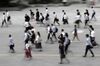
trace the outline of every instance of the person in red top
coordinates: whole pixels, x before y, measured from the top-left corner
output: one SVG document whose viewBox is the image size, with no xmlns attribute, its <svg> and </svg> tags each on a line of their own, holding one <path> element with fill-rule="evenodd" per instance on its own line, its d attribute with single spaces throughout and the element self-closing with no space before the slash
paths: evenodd
<svg viewBox="0 0 100 66">
<path fill-rule="evenodd" d="M 31 46 L 27 43 L 26 42 L 25 49 L 25 58 L 27 58 L 32 59 L 31 48 Z"/>
</svg>

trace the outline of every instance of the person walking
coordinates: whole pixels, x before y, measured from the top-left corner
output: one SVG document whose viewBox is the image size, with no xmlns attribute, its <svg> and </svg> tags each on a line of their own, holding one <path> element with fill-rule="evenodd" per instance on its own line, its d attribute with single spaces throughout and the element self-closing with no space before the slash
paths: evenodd
<svg viewBox="0 0 100 66">
<path fill-rule="evenodd" d="M 70 46 L 71 42 L 69 38 L 68 37 L 68 33 L 65 33 L 64 42 L 65 50 L 65 54 L 69 53 L 68 52 L 69 44 Z"/>
<path fill-rule="evenodd" d="M 52 45 L 53 42 L 52 35 L 53 32 L 52 29 L 50 25 L 48 25 L 47 30 L 47 34 L 48 32 L 46 43 L 50 40 Z"/>
<path fill-rule="evenodd" d="M 84 19 L 85 23 L 84 27 L 85 29 L 88 25 L 89 21 L 89 16 L 85 13 L 84 12 L 84 17 L 85 21 Z"/>
<path fill-rule="evenodd" d="M 76 25 L 74 25 L 73 35 L 74 35 L 72 42 L 76 37 L 78 41 L 79 40 L 78 35 L 78 31 Z"/>
<path fill-rule="evenodd" d="M 35 38 L 36 48 L 40 50 L 38 51 L 42 51 L 42 41 L 41 37 L 40 32 L 37 32 L 36 39 Z"/>
<path fill-rule="evenodd" d="M 34 19 L 34 14 L 35 16 L 34 12 L 30 9 L 30 15 L 31 19 Z"/>
<path fill-rule="evenodd" d="M 31 44 L 26 43 L 25 46 L 25 58 L 31 60 L 32 59 L 32 55 L 31 51 L 32 49 L 30 45 Z"/>
<path fill-rule="evenodd" d="M 55 40 L 56 41 L 57 41 L 57 37 L 56 34 L 58 31 L 58 29 L 55 25 L 51 24 L 52 34 L 52 39 L 54 36 Z"/>
<path fill-rule="evenodd" d="M 48 10 L 48 8 L 46 8 L 45 20 L 47 20 L 45 21 L 49 20 L 49 15 L 50 17 Z"/>
<path fill-rule="evenodd" d="M 92 11 L 91 20 L 95 19 L 94 20 L 96 21 L 96 16 L 95 18 L 96 12 L 93 7 L 91 7 Z"/>
<path fill-rule="evenodd" d="M 3 13 L 2 23 L 1 28 L 2 28 L 5 23 L 6 27 L 8 27 L 7 20 L 5 13 Z"/>
<path fill-rule="evenodd" d="M 39 21 L 40 13 L 38 9 L 36 9 L 36 21 Z"/>
<path fill-rule="evenodd" d="M 44 22 L 44 17 L 42 13 L 40 13 L 40 15 L 39 19 L 41 24 L 45 24 L 44 23 L 43 20 Z"/>
<path fill-rule="evenodd" d="M 59 42 L 59 48 L 60 60 L 60 64 L 63 64 L 63 59 L 66 59 L 69 64 L 69 61 L 66 57 L 64 47 L 65 49 L 63 42 L 64 44 L 64 38 L 62 34 L 60 34 L 58 38 L 59 39 L 58 44 Z"/>
<path fill-rule="evenodd" d="M 68 19 L 68 17 L 64 11 L 63 20 L 63 24 L 69 24 Z"/>
<path fill-rule="evenodd" d="M 15 53 L 14 45 L 15 47 L 14 42 L 14 41 L 11 34 L 9 34 L 9 45 L 10 51 L 11 53 Z"/>
<path fill-rule="evenodd" d="M 54 20 L 53 24 L 58 23 L 56 24 L 60 25 L 59 20 L 56 13 L 54 12 L 53 11 L 54 16 Z"/>
<path fill-rule="evenodd" d="M 83 57 L 86 57 L 87 56 L 87 52 L 90 51 L 92 55 L 93 58 L 94 56 L 94 54 L 92 50 L 93 47 L 91 43 L 90 37 L 87 33 L 86 36 L 86 46 L 85 53 Z"/>
</svg>

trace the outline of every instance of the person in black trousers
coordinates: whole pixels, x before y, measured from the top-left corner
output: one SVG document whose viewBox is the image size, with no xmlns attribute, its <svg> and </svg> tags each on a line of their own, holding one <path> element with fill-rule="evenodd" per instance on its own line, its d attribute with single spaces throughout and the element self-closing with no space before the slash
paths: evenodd
<svg viewBox="0 0 100 66">
<path fill-rule="evenodd" d="M 71 42 L 69 38 L 68 37 L 68 33 L 65 33 L 64 41 L 65 51 L 66 55 L 67 54 L 69 46 Z"/>
<path fill-rule="evenodd" d="M 3 16 L 2 23 L 1 27 L 3 27 L 4 23 L 5 23 L 7 27 L 8 27 L 8 26 L 5 13 L 3 13 Z"/>
<path fill-rule="evenodd" d="M 34 32 L 33 30 L 32 32 L 31 39 L 31 43 L 34 44 L 36 37 L 35 33 Z"/>
<path fill-rule="evenodd" d="M 39 21 L 40 14 L 37 8 L 36 10 L 36 21 Z"/>
<path fill-rule="evenodd" d="M 78 40 L 79 40 L 78 35 L 78 33 L 76 25 L 74 25 L 74 27 L 73 34 L 74 32 L 73 36 L 74 34 L 73 41 L 76 37 L 77 39 Z"/>
<path fill-rule="evenodd" d="M 86 57 L 87 56 L 87 52 L 90 51 L 92 55 L 93 58 L 94 56 L 94 54 L 92 50 L 91 50 L 93 47 L 91 43 L 90 37 L 87 33 L 86 35 L 86 46 L 85 53 L 83 57 Z"/>
<path fill-rule="evenodd" d="M 69 64 L 69 61 L 66 57 L 64 49 L 65 48 L 63 42 L 64 44 L 64 38 L 62 34 L 60 34 L 59 38 L 58 36 L 59 42 L 58 40 L 59 45 L 59 49 L 60 57 L 60 64 L 63 64 L 63 59 L 67 59 L 66 60 Z"/>
<path fill-rule="evenodd" d="M 53 11 L 54 16 L 54 20 L 53 24 L 58 23 L 56 24 L 60 25 L 59 20 L 56 13 L 54 12 Z"/>
</svg>

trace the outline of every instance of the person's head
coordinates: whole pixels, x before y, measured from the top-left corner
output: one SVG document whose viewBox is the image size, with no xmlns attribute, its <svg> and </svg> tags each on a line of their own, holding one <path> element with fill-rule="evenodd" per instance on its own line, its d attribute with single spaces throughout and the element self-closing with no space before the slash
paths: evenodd
<svg viewBox="0 0 100 66">
<path fill-rule="evenodd" d="M 50 25 L 53 26 L 53 24 Z"/>
<path fill-rule="evenodd" d="M 87 8 L 86 11 L 87 12 L 88 12 Z"/>
<path fill-rule="evenodd" d="M 66 15 L 65 11 L 64 14 L 65 15 Z"/>
<path fill-rule="evenodd" d="M 5 15 L 5 13 L 2 14 Z"/>
<path fill-rule="evenodd" d="M 75 10 L 78 12 L 79 12 L 79 9 Z"/>
<path fill-rule="evenodd" d="M 42 15 L 42 13 L 39 14 Z"/>
<path fill-rule="evenodd" d="M 35 10 L 38 11 L 38 9 Z"/>
<path fill-rule="evenodd" d="M 92 6 L 91 8 L 93 9 L 95 7 Z"/>
<path fill-rule="evenodd" d="M 65 29 L 61 29 L 61 32 L 65 31 L 63 30 Z"/>
<path fill-rule="evenodd" d="M 47 7 L 46 10 L 48 9 Z"/>
<path fill-rule="evenodd" d="M 11 37 L 11 34 L 9 34 L 9 37 Z"/>
<path fill-rule="evenodd" d="M 32 9 L 28 10 L 31 11 L 31 10 Z"/>
<path fill-rule="evenodd" d="M 90 37 L 89 36 L 89 34 L 86 34 L 86 38 Z"/>
<path fill-rule="evenodd" d="M 55 12 L 52 13 L 55 14 Z"/>
<path fill-rule="evenodd" d="M 64 12 L 64 10 L 61 11 Z"/>
<path fill-rule="evenodd" d="M 5 11 L 8 12 L 8 10 Z"/>
</svg>

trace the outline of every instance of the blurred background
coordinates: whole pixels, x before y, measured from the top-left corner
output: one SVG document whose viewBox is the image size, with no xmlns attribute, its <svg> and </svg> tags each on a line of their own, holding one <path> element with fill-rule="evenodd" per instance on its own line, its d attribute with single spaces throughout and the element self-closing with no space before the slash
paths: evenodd
<svg viewBox="0 0 100 66">
<path fill-rule="evenodd" d="M 26 6 L 34 4 L 61 4 L 65 5 L 78 4 L 83 4 L 96 5 L 100 3 L 100 0 L 0 0 L 0 7 L 9 7 L 7 6 L 13 7 L 17 6 L 22 5 Z"/>
</svg>

